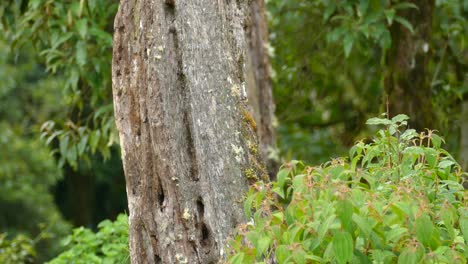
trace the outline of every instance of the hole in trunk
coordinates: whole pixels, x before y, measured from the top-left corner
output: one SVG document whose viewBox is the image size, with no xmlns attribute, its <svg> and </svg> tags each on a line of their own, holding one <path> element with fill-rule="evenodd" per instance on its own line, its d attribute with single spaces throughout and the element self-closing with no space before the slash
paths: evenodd
<svg viewBox="0 0 468 264">
<path fill-rule="evenodd" d="M 161 264 L 162 263 L 162 259 L 158 256 L 160 255 L 155 255 L 155 263 L 157 264 Z"/>
<path fill-rule="evenodd" d="M 201 244 L 203 247 L 209 247 L 211 243 L 210 236 L 210 232 L 205 223 L 202 223 L 201 233 L 202 237 Z"/>
<path fill-rule="evenodd" d="M 158 198 L 159 208 L 162 212 L 163 209 L 163 206 L 165 199 L 164 191 L 163 190 L 161 183 L 159 183 L 158 186 Z"/>
<path fill-rule="evenodd" d="M 204 205 L 201 198 L 202 197 L 198 198 L 197 203 L 197 208 L 198 214 L 200 218 L 201 221 L 204 215 Z"/>
</svg>

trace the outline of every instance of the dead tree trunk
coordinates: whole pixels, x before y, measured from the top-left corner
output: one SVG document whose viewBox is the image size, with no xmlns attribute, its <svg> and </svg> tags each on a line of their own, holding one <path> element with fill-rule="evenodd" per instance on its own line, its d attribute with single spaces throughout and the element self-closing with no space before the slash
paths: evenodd
<svg viewBox="0 0 468 264">
<path fill-rule="evenodd" d="M 434 118 L 432 107 L 432 93 L 427 70 L 431 49 L 430 45 L 432 26 L 432 17 L 435 5 L 434 0 L 412 0 L 407 2 L 417 5 L 418 9 L 406 9 L 397 14 L 408 20 L 413 26 L 415 31 L 414 34 L 407 29 L 402 24 L 394 22 L 391 28 L 392 42 L 392 46 L 387 55 L 387 72 L 385 78 L 385 91 L 389 95 L 390 109 L 390 114 L 394 115 L 402 113 L 407 114 L 411 117 L 410 123 L 411 127 L 421 130 L 425 128 L 433 128 Z"/>
<path fill-rule="evenodd" d="M 229 235 L 237 224 L 244 220 L 241 199 L 250 181 L 266 175 L 257 152 L 256 123 L 247 107 L 248 51 L 249 6 L 248 1 L 180 0 L 122 0 L 115 22 L 113 70 L 113 93 L 117 126 L 119 131 L 127 188 L 130 230 L 130 253 L 132 263 L 216 263 L 226 252 L 225 245 Z"/>
</svg>

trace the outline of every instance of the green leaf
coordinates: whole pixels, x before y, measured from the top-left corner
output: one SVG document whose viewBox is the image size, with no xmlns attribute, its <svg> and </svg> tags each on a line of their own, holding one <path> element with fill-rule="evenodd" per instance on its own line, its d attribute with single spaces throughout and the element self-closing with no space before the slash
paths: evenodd
<svg viewBox="0 0 468 264">
<path fill-rule="evenodd" d="M 388 125 L 392 124 L 392 121 L 387 119 L 379 118 L 374 118 L 376 117 L 372 118 L 371 118 L 366 121 L 366 124 L 369 125 Z"/>
<path fill-rule="evenodd" d="M 404 235 L 408 233 L 408 229 L 403 227 L 392 227 L 392 229 L 386 233 L 385 234 L 386 240 L 389 242 L 398 242 Z"/>
<path fill-rule="evenodd" d="M 424 149 L 422 147 L 416 146 L 410 146 L 412 147 L 408 147 L 404 150 L 403 151 L 404 154 L 417 155 L 423 155 L 424 153 Z"/>
<path fill-rule="evenodd" d="M 80 155 L 84 153 L 87 145 L 88 143 L 88 135 L 85 135 L 80 139 L 80 143 L 79 141 L 77 148 L 78 148 L 78 154 Z"/>
<path fill-rule="evenodd" d="M 422 216 L 416 219 L 415 224 L 415 228 L 416 236 L 420 242 L 426 246 L 428 246 L 430 242 L 434 229 L 431 219 L 427 214 L 423 214 Z"/>
<path fill-rule="evenodd" d="M 442 142 L 446 143 L 445 142 L 440 136 L 439 136 L 435 134 L 432 134 L 431 137 L 431 141 L 435 149 L 436 147 L 436 149 L 440 148 Z"/>
<path fill-rule="evenodd" d="M 395 15 L 395 10 L 393 9 L 388 9 L 384 11 L 385 15 L 388 25 L 392 25 L 393 23 L 393 22 Z"/>
<path fill-rule="evenodd" d="M 101 135 L 100 129 L 95 131 L 91 132 L 89 140 L 89 144 L 91 148 L 91 152 L 94 153 L 96 150 L 98 146 Z"/>
<path fill-rule="evenodd" d="M 243 263 L 244 255 L 246 255 L 242 252 L 241 252 L 237 254 L 231 259 L 231 263 L 234 264 L 243 264 L 244 262 Z"/>
<path fill-rule="evenodd" d="M 435 167 L 437 163 L 438 153 L 435 149 L 429 148 L 425 148 L 424 150 L 424 154 L 426 158 L 426 160 L 430 168 L 434 168 Z"/>
<path fill-rule="evenodd" d="M 258 240 L 257 249 L 257 257 L 259 257 L 263 255 L 267 250 L 269 247 L 271 240 L 269 237 L 263 237 Z"/>
<path fill-rule="evenodd" d="M 403 140 L 408 141 L 418 136 L 418 134 L 415 129 L 409 129 L 405 130 L 401 135 L 400 138 Z"/>
<path fill-rule="evenodd" d="M 282 169 L 278 172 L 277 176 L 278 186 L 283 189 L 286 181 L 286 179 L 290 171 L 289 169 Z"/>
<path fill-rule="evenodd" d="M 87 20 L 88 19 L 84 18 L 76 21 L 76 29 L 79 34 L 81 37 L 81 38 L 85 39 L 87 34 L 88 28 L 87 24 Z"/>
<path fill-rule="evenodd" d="M 397 16 L 393 19 L 396 21 L 406 28 L 412 33 L 414 34 L 414 29 L 410 22 L 404 18 L 399 16 Z"/>
<path fill-rule="evenodd" d="M 400 122 L 400 123 L 404 121 L 406 121 L 410 119 L 407 115 L 403 114 L 399 114 L 395 116 L 392 119 L 393 122 Z"/>
<path fill-rule="evenodd" d="M 59 146 L 60 152 L 62 156 L 66 157 L 69 150 L 68 146 L 69 142 L 69 138 L 70 139 L 68 135 L 64 135 L 63 137 L 60 137 L 60 141 Z"/>
<path fill-rule="evenodd" d="M 333 246 L 333 251 L 336 259 L 339 264 L 343 263 L 344 264 L 351 261 L 351 260 L 353 256 L 353 241 L 352 237 L 348 232 L 344 231 L 339 231 L 334 234 L 333 241 L 332 240 Z"/>
<path fill-rule="evenodd" d="M 306 264 L 306 254 L 304 250 L 302 249 L 298 249 L 293 252 L 293 258 L 297 264 Z"/>
<path fill-rule="evenodd" d="M 466 244 L 468 241 L 468 216 L 462 215 L 459 222 L 460 224 L 460 228 L 464 239 Z M 465 214 L 467 213 L 466 211 Z"/>
<path fill-rule="evenodd" d="M 343 227 L 346 229 L 349 227 L 352 222 L 353 209 L 353 205 L 350 200 L 345 199 L 347 200 L 340 200 L 337 205 L 337 214 Z"/>
<path fill-rule="evenodd" d="M 85 42 L 83 41 L 78 41 L 76 45 L 76 61 L 79 66 L 83 66 L 86 64 L 87 60 L 87 47 Z"/>
<path fill-rule="evenodd" d="M 372 227 L 371 227 L 369 222 L 364 218 L 356 214 L 353 214 L 352 218 L 354 222 L 358 225 L 359 228 L 362 232 L 367 239 L 370 235 L 372 231 Z"/>
<path fill-rule="evenodd" d="M 323 16 L 323 20 L 324 22 L 328 20 L 335 11 L 336 10 L 336 6 L 335 3 L 332 2 L 328 4 L 325 9 Z"/>
<path fill-rule="evenodd" d="M 438 166 L 440 169 L 444 169 L 456 164 L 454 161 L 446 159 L 442 160 L 438 165 Z"/>
<path fill-rule="evenodd" d="M 277 247 L 275 251 L 275 255 L 278 262 L 279 263 L 285 263 L 286 260 L 290 257 L 291 253 L 287 247 L 288 246 L 283 245 L 281 245 Z"/>
<path fill-rule="evenodd" d="M 400 255 L 398 258 L 398 264 L 415 264 L 419 262 L 420 257 L 417 251 L 415 250 L 405 249 Z"/>
<path fill-rule="evenodd" d="M 418 6 L 412 3 L 407 2 L 403 2 L 392 6 L 393 8 L 398 9 L 408 9 L 410 8 L 419 9 Z"/>
<path fill-rule="evenodd" d="M 250 219 L 252 212 L 252 204 L 253 200 L 255 197 L 255 195 L 251 194 L 247 197 L 247 198 L 245 202 L 244 203 L 244 212 L 248 219 L 249 217 Z"/>
<path fill-rule="evenodd" d="M 352 49 L 354 41 L 354 37 L 353 34 L 351 34 L 347 33 L 343 40 L 344 51 L 345 53 L 345 57 L 348 58 Z"/>
</svg>

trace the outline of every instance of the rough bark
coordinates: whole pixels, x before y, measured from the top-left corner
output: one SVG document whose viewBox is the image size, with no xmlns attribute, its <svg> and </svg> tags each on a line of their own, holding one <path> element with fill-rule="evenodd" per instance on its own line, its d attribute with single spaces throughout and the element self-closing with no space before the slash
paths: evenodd
<svg viewBox="0 0 468 264">
<path fill-rule="evenodd" d="M 250 56 L 247 57 L 248 72 L 247 82 L 248 106 L 252 109 L 253 115 L 257 125 L 257 133 L 259 141 L 260 153 L 263 160 L 266 161 L 267 168 L 272 179 L 277 169 L 277 165 L 275 161 L 268 158 L 270 151 L 276 148 L 276 136 L 273 124 L 275 106 L 273 101 L 271 75 L 271 70 L 268 51 L 268 32 L 265 3 L 264 0 L 253 0 L 250 5 L 250 21 L 247 29 L 249 44 L 249 52 Z"/>
<path fill-rule="evenodd" d="M 246 30 L 249 26 L 249 7 L 247 1 L 209 0 L 121 0 L 115 24 L 113 71 L 113 95 L 117 127 L 119 131 L 123 162 L 126 175 L 130 230 L 130 254 L 132 263 L 214 263 L 226 253 L 225 245 L 229 235 L 237 224 L 244 220 L 241 198 L 247 188 L 249 179 L 266 176 L 257 153 L 256 124 L 246 106 L 246 90 L 248 45 Z"/>
<path fill-rule="evenodd" d="M 392 46 L 387 55 L 387 60 L 388 66 L 384 84 L 386 92 L 389 96 L 390 112 L 391 116 L 402 113 L 410 116 L 410 126 L 419 130 L 427 128 L 434 128 L 434 117 L 432 107 L 432 93 L 428 73 L 428 64 L 430 57 L 430 46 L 432 21 L 432 17 L 434 9 L 434 0 L 412 0 L 407 1 L 416 5 L 419 9 L 406 9 L 397 14 L 409 21 L 414 28 L 415 32 L 414 34 L 402 25 L 396 22 L 391 26 Z"/>
</svg>

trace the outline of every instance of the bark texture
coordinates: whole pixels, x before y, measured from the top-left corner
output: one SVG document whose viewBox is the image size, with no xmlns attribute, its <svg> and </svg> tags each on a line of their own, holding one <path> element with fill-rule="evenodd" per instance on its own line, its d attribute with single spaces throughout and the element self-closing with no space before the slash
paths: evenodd
<svg viewBox="0 0 468 264">
<path fill-rule="evenodd" d="M 417 5 L 418 9 L 406 9 L 397 14 L 409 21 L 415 30 L 414 34 L 399 23 L 395 22 L 391 28 L 392 42 L 392 46 L 387 55 L 387 61 L 388 65 L 387 72 L 385 79 L 385 90 L 389 97 L 390 109 L 391 116 L 402 113 L 409 115 L 411 119 L 410 126 L 419 130 L 426 128 L 434 128 L 434 116 L 432 108 L 432 93 L 428 73 L 428 64 L 431 52 L 431 48 L 429 44 L 431 39 L 432 17 L 435 5 L 434 0 L 411 0 L 407 2 Z"/>
<path fill-rule="evenodd" d="M 249 181 L 266 175 L 257 152 L 256 123 L 246 105 L 247 100 L 248 34 L 250 10 L 248 1 L 208 0 L 121 0 L 115 23 L 113 70 L 113 94 L 116 119 L 122 151 L 122 158 L 126 175 L 130 230 L 130 254 L 132 263 L 216 263 L 226 252 L 225 246 L 227 238 L 237 224 L 244 220 L 241 198 L 247 189 Z"/>
<path fill-rule="evenodd" d="M 249 45 L 249 56 L 247 57 L 248 73 L 247 83 L 248 105 L 252 110 L 257 126 L 257 133 L 259 141 L 260 153 L 263 160 L 266 161 L 267 168 L 272 179 L 279 165 L 273 160 L 268 158 L 269 152 L 276 147 L 276 136 L 273 124 L 275 108 L 272 92 L 271 70 L 268 51 L 268 29 L 266 15 L 266 9 L 264 0 L 252 0 L 250 6 L 250 19 L 247 30 Z"/>
</svg>

